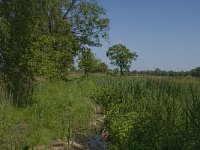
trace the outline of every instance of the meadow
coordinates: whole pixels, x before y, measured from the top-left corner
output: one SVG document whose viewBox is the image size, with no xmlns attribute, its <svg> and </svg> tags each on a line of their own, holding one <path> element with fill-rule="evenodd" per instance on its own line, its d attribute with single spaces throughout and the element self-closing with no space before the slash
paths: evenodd
<svg viewBox="0 0 200 150">
<path fill-rule="evenodd" d="M 198 78 L 186 77 L 159 77 L 137 76 L 129 77 L 97 76 L 99 77 L 80 78 L 68 81 L 56 80 L 46 81 L 48 80 L 42 80 L 38 82 L 34 91 L 34 102 L 30 106 L 23 108 L 18 108 L 12 105 L 11 99 L 12 95 L 8 96 L 5 95 L 5 89 L 2 84 L 0 91 L 0 145 L 0 149 L 29 149 L 34 148 L 43 149 L 47 149 L 51 147 L 52 141 L 61 140 L 67 143 L 71 141 L 78 135 L 86 136 L 91 134 L 90 128 L 90 124 L 95 113 L 91 105 L 97 105 L 102 107 L 105 117 L 104 127 L 107 134 L 107 142 L 111 150 L 165 150 L 184 149 L 193 150 L 200 149 L 200 81 Z"/>
</svg>

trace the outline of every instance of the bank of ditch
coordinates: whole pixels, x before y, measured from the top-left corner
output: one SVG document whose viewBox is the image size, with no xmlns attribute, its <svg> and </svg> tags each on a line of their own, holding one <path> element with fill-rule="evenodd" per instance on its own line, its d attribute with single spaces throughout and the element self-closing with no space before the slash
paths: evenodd
<svg viewBox="0 0 200 150">
<path fill-rule="evenodd" d="M 52 150 L 61 149 L 107 149 L 106 143 L 102 135 L 103 135 L 102 127 L 104 119 L 104 115 L 99 107 L 89 99 L 95 88 L 94 82 L 89 79 L 83 79 L 85 78 L 68 81 L 56 80 L 46 81 L 48 80 L 41 80 L 37 85 L 35 91 L 33 104 L 24 108 L 16 108 L 11 104 L 11 100 L 6 95 L 2 85 L 0 92 L 0 123 L 0 149 L 4 150 L 7 149 L 35 149 L 39 150 L 46 149 Z"/>
</svg>

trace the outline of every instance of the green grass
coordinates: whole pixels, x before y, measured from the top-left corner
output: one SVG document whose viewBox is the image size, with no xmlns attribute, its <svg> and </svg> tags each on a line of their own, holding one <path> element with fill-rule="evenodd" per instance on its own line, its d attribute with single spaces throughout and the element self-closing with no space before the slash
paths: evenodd
<svg viewBox="0 0 200 150">
<path fill-rule="evenodd" d="M 112 140 L 111 149 L 130 150 L 150 150 L 154 149 L 161 150 L 169 150 L 180 149 L 193 150 L 200 149 L 200 80 L 197 78 L 185 77 L 187 78 L 179 77 L 156 77 L 137 76 L 133 77 L 106 77 L 80 78 L 75 80 L 71 79 L 64 81 L 57 80 L 47 81 L 39 81 L 34 92 L 34 103 L 26 108 L 17 108 L 12 106 L 9 99 L 12 95 L 7 98 L 3 86 L 0 87 L 0 149 L 15 149 L 20 150 L 27 146 L 30 147 L 45 146 L 44 150 L 48 148 L 53 140 L 61 139 L 66 142 L 73 139 L 77 134 L 87 135 L 89 131 L 89 126 L 94 112 L 91 107 L 91 99 L 104 108 L 106 117 L 106 124 Z"/>
<path fill-rule="evenodd" d="M 5 97 L 5 92 L 2 88 L 1 91 L 0 120 L 0 149 L 18 149 L 20 150 L 27 146 L 31 148 L 41 145 L 49 146 L 52 140 L 61 139 L 67 142 L 72 139 L 77 134 L 87 134 L 90 120 L 91 122 L 92 115 L 92 110 L 90 104 L 88 100 L 88 94 L 92 91 L 89 90 L 92 85 L 88 82 L 78 80 L 69 82 L 59 81 L 56 80 L 52 81 L 43 81 L 39 82 L 35 90 L 35 96 L 33 105 L 29 106 L 25 108 L 16 108 L 12 106 L 9 102 L 8 98 Z M 88 87 L 87 89 L 84 87 Z"/>
<path fill-rule="evenodd" d="M 127 150 L 131 149 L 146 150 L 156 149 L 160 150 L 167 149 L 173 150 L 174 149 L 200 149 L 200 82 L 198 79 L 190 78 L 172 78 L 150 77 L 126 77 L 122 78 L 116 77 L 103 77 L 95 80 L 96 86 L 98 87 L 93 97 L 106 111 L 106 121 L 112 137 L 112 141 L 118 149 Z"/>
</svg>

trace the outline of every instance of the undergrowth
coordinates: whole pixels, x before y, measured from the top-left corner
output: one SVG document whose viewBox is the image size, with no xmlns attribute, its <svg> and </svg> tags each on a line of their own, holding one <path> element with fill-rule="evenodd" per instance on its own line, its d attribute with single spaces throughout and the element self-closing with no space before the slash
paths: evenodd
<svg viewBox="0 0 200 150">
<path fill-rule="evenodd" d="M 96 86 L 96 93 L 91 97 L 106 110 L 106 121 L 110 132 L 113 145 L 115 145 L 115 149 L 126 150 L 150 150 L 155 149 L 160 150 L 189 149 L 193 150 L 200 149 L 200 83 L 198 79 L 189 78 L 176 78 L 144 77 L 121 78 L 117 77 L 103 77 L 95 80 Z"/>
<path fill-rule="evenodd" d="M 34 103 L 26 108 L 17 108 L 12 105 L 2 85 L 0 89 L 0 131 L 0 149 L 4 150 L 7 149 L 13 149 L 18 150 L 32 148 L 46 145 L 45 146 L 46 148 L 52 144 L 50 143 L 54 140 L 60 139 L 66 142 L 71 141 L 76 134 L 87 134 L 89 122 L 91 121 L 92 116 L 92 112 L 91 107 L 88 101 L 88 95 L 91 91 L 89 87 L 93 85 L 89 82 L 78 80 L 67 82 L 59 80 L 55 80 L 51 81 L 39 81 L 35 89 Z"/>
</svg>

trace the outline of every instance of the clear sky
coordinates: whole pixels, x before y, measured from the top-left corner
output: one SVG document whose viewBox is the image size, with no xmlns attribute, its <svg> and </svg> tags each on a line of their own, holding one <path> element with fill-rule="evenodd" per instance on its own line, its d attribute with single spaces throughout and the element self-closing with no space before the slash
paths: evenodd
<svg viewBox="0 0 200 150">
<path fill-rule="evenodd" d="M 142 70 L 153 70 L 157 67 L 164 70 L 176 70 L 174 71 L 188 70 L 200 66 L 200 0 L 102 0 L 101 3 L 107 10 L 107 16 L 110 20 L 110 44 L 109 44 L 102 40 L 103 47 L 99 48 L 94 48 L 94 52 L 96 56 L 104 61 L 108 64 L 110 64 L 110 62 L 106 56 L 106 50 L 112 45 L 121 43 L 127 46 L 131 50 L 136 52 L 139 56 L 136 62 L 133 62 L 131 69 Z"/>
</svg>

